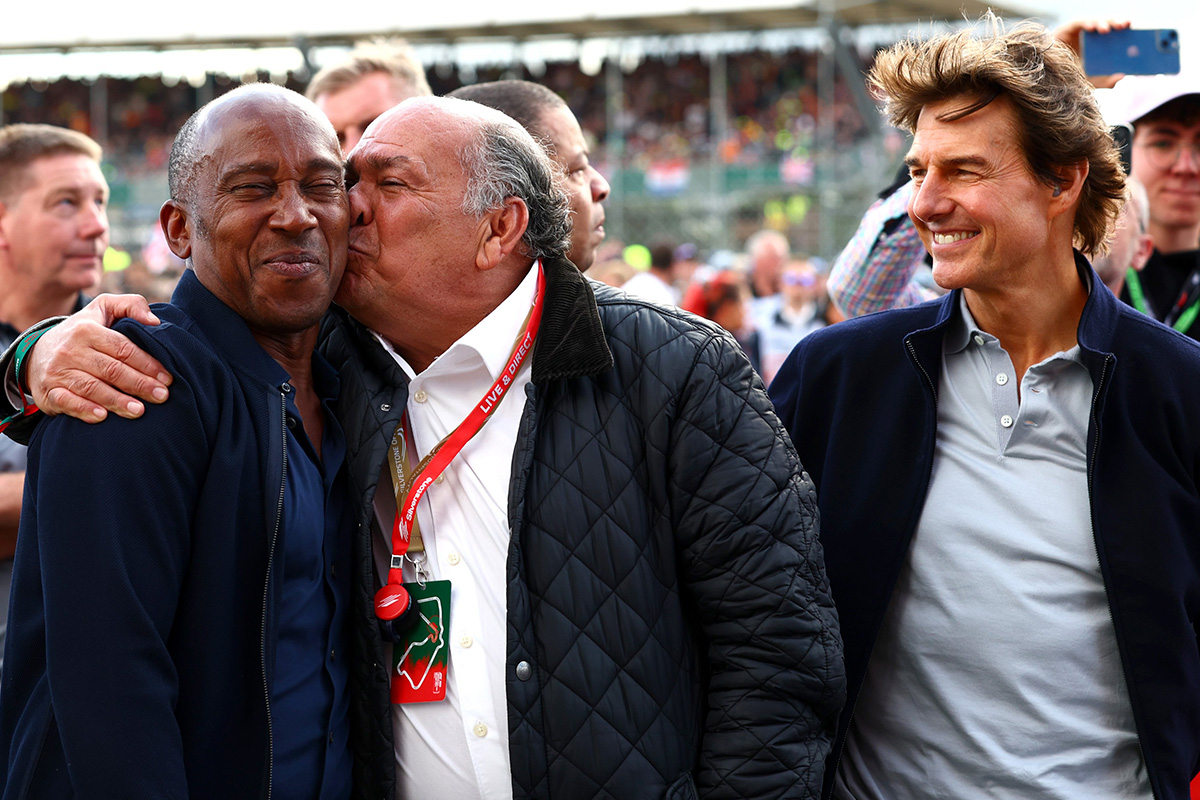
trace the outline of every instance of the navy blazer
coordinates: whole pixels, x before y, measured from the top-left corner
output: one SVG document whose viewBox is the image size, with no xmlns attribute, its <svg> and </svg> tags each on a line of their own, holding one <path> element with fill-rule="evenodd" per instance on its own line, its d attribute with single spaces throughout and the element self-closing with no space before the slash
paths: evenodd
<svg viewBox="0 0 1200 800">
<path fill-rule="evenodd" d="M 1094 393 L 1088 428 L 1088 478 L 1093 530 L 1142 751 L 1153 790 L 1159 800 L 1187 799 L 1189 779 L 1200 770 L 1200 643 L 1200 345 L 1123 304 L 1101 287 L 1091 292 L 1077 329 L 1081 356 L 1092 377 Z M 959 314 L 959 290 L 940 300 L 854 319 L 811 334 L 799 343 L 773 382 L 770 394 L 817 488 L 827 568 L 843 631 L 849 694 L 827 769 L 823 796 L 828 798 L 850 719 L 889 600 L 923 507 L 932 469 L 943 339 L 953 317 Z M 1081 278 L 1103 287 L 1084 259 L 1076 255 Z"/>
</svg>

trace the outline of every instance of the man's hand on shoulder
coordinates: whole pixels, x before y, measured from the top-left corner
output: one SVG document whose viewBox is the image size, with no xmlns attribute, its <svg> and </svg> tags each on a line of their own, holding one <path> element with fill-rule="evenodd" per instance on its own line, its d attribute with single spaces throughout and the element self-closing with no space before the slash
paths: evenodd
<svg viewBox="0 0 1200 800">
<path fill-rule="evenodd" d="M 130 419 L 140 417 L 145 409 L 142 401 L 158 404 L 166 401 L 171 377 L 160 363 L 135 345 L 125 336 L 109 329 L 120 318 L 130 318 L 148 325 L 160 324 L 145 299 L 138 295 L 105 295 L 98 297 L 86 307 L 43 335 L 29 353 L 23 382 L 40 409 L 47 414 L 66 414 L 88 422 L 98 422 L 106 418 L 109 411 Z"/>
</svg>

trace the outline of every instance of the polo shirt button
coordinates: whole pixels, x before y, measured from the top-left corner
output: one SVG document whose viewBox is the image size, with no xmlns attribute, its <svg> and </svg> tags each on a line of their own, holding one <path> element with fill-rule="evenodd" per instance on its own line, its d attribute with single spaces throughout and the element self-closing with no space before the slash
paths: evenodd
<svg viewBox="0 0 1200 800">
<path fill-rule="evenodd" d="M 481 738 L 486 737 L 488 730 L 487 726 L 481 722 L 477 722 L 473 727 L 473 731 L 476 736 Z"/>
<path fill-rule="evenodd" d="M 419 403 L 424 403 L 427 401 L 428 397 L 427 393 L 423 390 L 418 390 L 414 395 L 414 400 Z"/>
<path fill-rule="evenodd" d="M 447 557 L 448 563 L 453 566 L 459 564 L 462 558 L 456 553 L 450 553 Z"/>
<path fill-rule="evenodd" d="M 443 474 L 439 474 L 435 480 L 435 484 L 441 484 L 444 482 L 445 478 L 444 472 Z"/>
<path fill-rule="evenodd" d="M 470 648 L 473 643 L 472 637 L 468 635 L 463 635 L 460 640 L 460 645 L 464 648 Z"/>
<path fill-rule="evenodd" d="M 1006 385 L 1008 381 L 1008 376 L 1004 373 L 998 373 L 995 378 L 996 383 L 1001 386 Z"/>
<path fill-rule="evenodd" d="M 1009 415 L 1003 415 L 1000 419 L 1000 423 L 1002 427 L 1007 428 L 1011 427 L 1014 422 L 1013 418 Z"/>
<path fill-rule="evenodd" d="M 977 334 L 973 337 L 976 344 L 982 346 L 985 342 L 982 336 Z"/>
<path fill-rule="evenodd" d="M 517 665 L 515 671 L 518 679 L 522 681 L 528 681 L 532 675 L 532 668 L 528 661 L 521 660 Z"/>
</svg>

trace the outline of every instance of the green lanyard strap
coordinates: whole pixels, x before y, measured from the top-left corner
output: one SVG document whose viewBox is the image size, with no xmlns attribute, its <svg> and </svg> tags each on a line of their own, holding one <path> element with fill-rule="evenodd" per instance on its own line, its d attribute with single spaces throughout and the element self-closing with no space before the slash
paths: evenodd
<svg viewBox="0 0 1200 800">
<path fill-rule="evenodd" d="M 1129 267 L 1126 277 L 1126 281 L 1133 306 L 1141 313 L 1151 316 L 1155 316 L 1149 306 L 1137 270 Z M 1186 333 L 1200 313 L 1200 297 L 1198 297 L 1170 324 L 1176 330 L 1182 333 Z M 1180 299 L 1186 302 L 1186 293 Z"/>
</svg>

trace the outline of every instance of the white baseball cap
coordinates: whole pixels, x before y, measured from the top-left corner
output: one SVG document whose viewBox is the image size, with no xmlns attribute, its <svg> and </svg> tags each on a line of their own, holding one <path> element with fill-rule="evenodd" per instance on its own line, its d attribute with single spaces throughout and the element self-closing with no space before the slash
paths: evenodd
<svg viewBox="0 0 1200 800">
<path fill-rule="evenodd" d="M 1191 94 L 1200 95 L 1200 74 L 1194 73 L 1169 75 L 1128 76 L 1119 81 L 1113 89 L 1097 90 L 1097 100 L 1106 121 L 1111 124 L 1122 123 L 1133 123 L 1160 106 L 1180 97 Z"/>
</svg>

